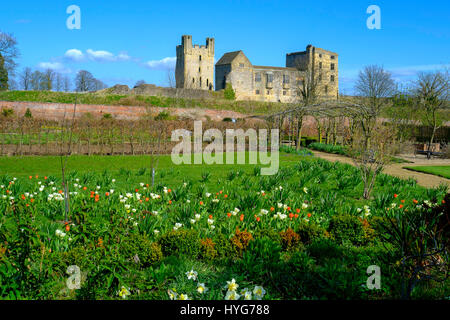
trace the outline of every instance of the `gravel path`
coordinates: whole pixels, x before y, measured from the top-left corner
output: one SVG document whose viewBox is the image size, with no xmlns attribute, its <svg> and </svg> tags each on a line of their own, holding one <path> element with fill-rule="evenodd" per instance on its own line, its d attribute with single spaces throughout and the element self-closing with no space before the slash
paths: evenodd
<svg viewBox="0 0 450 320">
<path fill-rule="evenodd" d="M 414 163 L 398 163 L 387 165 L 384 169 L 383 173 L 405 179 L 412 178 L 416 180 L 419 185 L 429 188 L 432 188 L 444 184 L 450 187 L 450 179 L 448 179 L 429 174 L 417 172 L 405 169 L 402 167 L 410 166 L 450 165 L 450 159 L 433 159 L 427 160 L 425 156 L 419 156 L 415 157 L 410 155 L 400 155 L 399 157 Z M 353 159 L 340 155 L 326 153 L 313 150 L 314 155 L 320 158 L 333 162 L 337 161 L 354 165 Z"/>
</svg>

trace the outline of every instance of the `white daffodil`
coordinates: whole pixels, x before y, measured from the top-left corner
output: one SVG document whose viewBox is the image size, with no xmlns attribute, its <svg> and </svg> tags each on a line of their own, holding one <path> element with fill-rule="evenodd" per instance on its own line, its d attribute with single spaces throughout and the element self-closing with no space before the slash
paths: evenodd
<svg viewBox="0 0 450 320">
<path fill-rule="evenodd" d="M 191 271 L 186 272 L 186 273 L 188 280 L 192 280 L 191 279 L 195 281 L 196 279 L 197 281 L 197 277 L 198 273 L 192 269 L 191 270 Z"/>
<path fill-rule="evenodd" d="M 199 292 L 201 294 L 206 293 L 204 292 L 208 291 L 208 288 L 204 286 L 206 285 L 203 283 L 198 283 L 197 286 L 197 292 Z"/>
<path fill-rule="evenodd" d="M 256 299 L 259 300 L 261 300 L 263 296 L 264 296 L 266 292 L 262 286 L 255 286 L 254 291 L 253 289 L 253 294 L 254 294 Z"/>
<path fill-rule="evenodd" d="M 227 285 L 224 287 L 230 291 L 236 291 L 239 286 L 236 282 L 234 278 L 230 281 L 227 281 Z"/>
<path fill-rule="evenodd" d="M 239 300 L 240 296 L 236 291 L 227 291 L 225 298 L 225 300 Z"/>
<path fill-rule="evenodd" d="M 170 300 L 176 300 L 177 298 L 177 293 L 169 289 L 168 292 L 168 293 Z"/>
<path fill-rule="evenodd" d="M 190 300 L 187 294 L 180 294 L 178 300 Z"/>
</svg>

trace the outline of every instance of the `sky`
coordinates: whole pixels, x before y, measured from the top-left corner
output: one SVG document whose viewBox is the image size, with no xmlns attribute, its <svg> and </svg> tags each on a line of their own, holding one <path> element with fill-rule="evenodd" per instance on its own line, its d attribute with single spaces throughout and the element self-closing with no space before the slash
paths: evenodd
<svg viewBox="0 0 450 320">
<path fill-rule="evenodd" d="M 78 70 L 87 70 L 108 85 L 123 84 L 132 86 L 139 80 L 162 86 L 168 86 L 168 74 L 175 66 L 176 46 L 181 43 L 181 35 L 186 34 L 192 35 L 194 44 L 205 44 L 207 37 L 215 37 L 215 56 L 216 62 L 225 52 L 242 50 L 254 65 L 285 66 L 285 55 L 290 52 L 303 51 L 308 44 L 339 53 L 339 77 L 341 93 L 351 94 L 359 71 L 367 65 L 378 64 L 389 70 L 397 81 L 406 84 L 420 71 L 432 71 L 450 66 L 450 1 L 446 0 L 394 0 L 354 0 L 350 1 L 338 0 L 304 1 L 300 0 L 213 0 L 205 1 L 187 0 L 165 1 L 139 0 L 71 0 L 9 1 L 3 0 L 0 9 L 0 30 L 15 35 L 20 53 L 18 72 L 25 67 L 36 69 L 52 68 L 73 78 Z M 80 7 L 80 29 L 68 29 L 67 22 L 73 12 L 66 11 L 71 4 Z M 380 8 L 380 29 L 368 29 L 367 22 L 374 12 L 366 11 L 371 4 Z"/>
</svg>

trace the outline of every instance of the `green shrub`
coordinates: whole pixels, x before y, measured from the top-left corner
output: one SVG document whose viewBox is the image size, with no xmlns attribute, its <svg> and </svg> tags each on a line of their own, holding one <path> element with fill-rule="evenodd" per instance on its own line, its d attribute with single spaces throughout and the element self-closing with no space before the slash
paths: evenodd
<svg viewBox="0 0 450 320">
<path fill-rule="evenodd" d="M 343 250 L 336 242 L 331 239 L 321 238 L 323 239 L 318 239 L 313 241 L 307 248 L 307 252 L 311 257 L 315 258 L 318 262 L 322 262 L 329 259 L 337 259 L 342 258 Z"/>
<path fill-rule="evenodd" d="M 28 108 L 27 108 L 25 113 L 24 116 L 26 118 L 32 118 L 32 114 L 30 109 Z"/>
<path fill-rule="evenodd" d="M 157 243 L 153 243 L 145 236 L 138 234 L 130 234 L 121 244 L 121 251 L 124 255 L 127 260 L 133 261 L 143 267 L 147 267 L 161 260 L 163 255 L 162 253 L 161 246 Z"/>
<path fill-rule="evenodd" d="M 233 89 L 231 84 L 227 82 L 226 87 L 224 90 L 224 98 L 227 100 L 234 100 L 236 99 L 235 92 Z"/>
<path fill-rule="evenodd" d="M 5 117 L 9 117 L 13 115 L 14 114 L 14 110 L 10 108 L 3 108 L 1 112 L 1 114 Z"/>
<path fill-rule="evenodd" d="M 255 231 L 254 236 L 255 239 L 260 238 L 267 237 L 273 241 L 278 242 L 280 242 L 281 241 L 280 236 L 281 235 L 272 228 L 264 228 L 262 229 L 257 229 L 259 230 Z"/>
<path fill-rule="evenodd" d="M 163 235 L 159 240 L 159 243 L 161 246 L 162 251 L 164 255 L 181 255 L 185 254 L 195 259 L 200 253 L 200 244 L 199 237 L 197 231 L 193 230 L 173 230 Z"/>
<path fill-rule="evenodd" d="M 302 221 L 297 227 L 295 231 L 299 234 L 301 241 L 305 244 L 309 244 L 313 241 L 317 239 L 323 238 L 328 236 L 328 232 L 318 224 L 311 222 L 306 222 Z"/>
<path fill-rule="evenodd" d="M 345 242 L 350 242 L 356 245 L 360 245 L 366 242 L 365 239 L 365 234 L 363 224 L 359 218 L 350 214 L 339 214 L 333 216 L 330 220 L 328 230 L 333 238 L 337 243 L 341 244 Z"/>
<path fill-rule="evenodd" d="M 315 142 L 308 145 L 308 148 L 315 150 L 336 154 L 343 155 L 348 155 L 348 152 L 346 147 L 339 145 L 334 145 Z"/>
<path fill-rule="evenodd" d="M 170 113 L 166 111 L 162 111 L 156 116 L 155 116 L 154 120 L 159 120 L 157 121 L 164 120 L 169 120 L 170 118 Z"/>
<path fill-rule="evenodd" d="M 226 236 L 221 233 L 218 233 L 214 236 L 213 241 L 215 245 L 214 248 L 216 250 L 218 259 L 228 259 L 233 257 L 234 251 L 233 247 L 230 240 Z"/>
</svg>

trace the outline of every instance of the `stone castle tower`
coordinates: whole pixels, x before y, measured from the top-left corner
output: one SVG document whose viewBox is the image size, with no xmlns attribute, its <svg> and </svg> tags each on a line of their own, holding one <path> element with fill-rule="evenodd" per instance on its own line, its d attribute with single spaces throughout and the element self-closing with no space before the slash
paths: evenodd
<svg viewBox="0 0 450 320">
<path fill-rule="evenodd" d="M 176 46 L 176 53 L 177 57 L 175 73 L 176 79 L 176 87 L 179 88 L 213 90 L 214 86 L 214 38 L 206 38 L 206 45 L 192 45 L 192 35 L 183 35 L 181 45 Z"/>
</svg>

